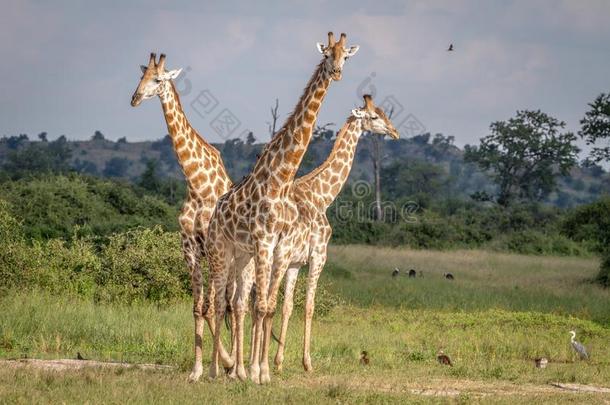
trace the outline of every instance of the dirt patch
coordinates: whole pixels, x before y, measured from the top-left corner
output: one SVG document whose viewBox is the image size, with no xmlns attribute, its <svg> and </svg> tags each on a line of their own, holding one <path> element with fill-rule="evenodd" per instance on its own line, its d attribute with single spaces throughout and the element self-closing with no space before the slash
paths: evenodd
<svg viewBox="0 0 610 405">
<path fill-rule="evenodd" d="M 461 395 L 476 397 L 501 396 L 532 396 L 560 394 L 610 394 L 610 388 L 568 383 L 550 383 L 546 385 L 528 384 L 518 384 L 507 381 L 483 381 L 455 379 L 431 378 L 424 381 L 406 381 L 396 376 L 370 376 L 336 375 L 334 376 L 309 376 L 302 378 L 285 380 L 282 384 L 289 387 L 303 387 L 317 389 L 339 387 L 355 391 L 381 392 L 395 394 L 407 394 L 434 397 L 457 397 Z M 86 368 L 97 368 L 106 369 L 129 368 L 145 370 L 177 371 L 176 367 L 167 365 L 127 363 L 121 362 L 105 362 L 90 360 L 60 359 L 54 360 L 29 359 L 0 360 L 0 368 L 32 368 L 58 372 L 78 370 Z"/>
<path fill-rule="evenodd" d="M 410 394 L 435 397 L 454 397 L 465 395 L 476 397 L 499 396 L 524 396 L 547 395 L 566 393 L 574 394 L 587 393 L 610 393 L 610 388 L 575 384 L 552 383 L 548 385 L 524 384 L 518 384 L 505 381 L 495 381 L 491 382 L 483 381 L 445 379 L 429 379 L 424 382 L 402 381 L 395 378 L 362 377 L 346 376 L 326 376 L 322 377 L 316 377 L 298 381 L 294 386 L 306 386 L 311 388 L 330 387 L 340 386 L 355 391 L 379 391 L 397 394 Z"/>
<path fill-rule="evenodd" d="M 135 368 L 145 370 L 175 370 L 175 367 L 166 365 L 148 364 L 138 364 L 119 362 L 105 362 L 90 360 L 61 359 L 53 360 L 29 359 L 18 359 L 16 360 L 6 360 L 0 361 L 0 368 L 11 368 L 30 367 L 40 369 L 56 371 L 78 370 L 85 368 Z"/>
</svg>

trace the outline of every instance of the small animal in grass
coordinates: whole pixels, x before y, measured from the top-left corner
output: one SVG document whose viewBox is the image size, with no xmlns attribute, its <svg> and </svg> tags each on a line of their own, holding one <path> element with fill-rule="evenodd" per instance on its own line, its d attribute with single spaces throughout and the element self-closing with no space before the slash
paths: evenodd
<svg viewBox="0 0 610 405">
<path fill-rule="evenodd" d="M 535 358 L 535 364 L 536 368 L 542 368 L 540 369 L 546 368 L 546 367 L 548 364 L 548 359 L 544 358 L 545 357 Z"/>
<path fill-rule="evenodd" d="M 370 363 L 370 359 L 367 351 L 362 351 L 360 355 L 360 364 L 364 366 L 368 366 Z"/>
<path fill-rule="evenodd" d="M 395 268 L 392 273 L 392 277 L 396 277 L 400 274 L 400 270 L 397 268 Z"/>
<path fill-rule="evenodd" d="M 572 331 L 568 332 L 571 334 L 571 344 L 573 348 L 577 353 L 579 356 L 581 360 L 588 360 L 589 356 L 587 351 L 584 345 L 583 345 L 579 342 L 575 340 L 576 334 L 576 332 L 572 330 Z"/>
<path fill-rule="evenodd" d="M 86 360 L 81 354 L 80 352 L 77 352 L 77 360 Z"/>
<path fill-rule="evenodd" d="M 448 355 L 444 354 L 444 353 L 442 350 L 438 352 L 437 357 L 437 361 L 442 365 L 447 365 L 452 367 L 453 365 Z"/>
<path fill-rule="evenodd" d="M 408 273 L 409 278 L 415 278 L 417 274 L 416 270 L 412 269 L 410 269 Z"/>
<path fill-rule="evenodd" d="M 454 280 L 454 277 L 452 273 L 445 273 L 444 272 L 443 277 L 449 280 Z"/>
<path fill-rule="evenodd" d="M 454 47 L 453 44 L 450 44 L 447 50 L 447 51 L 452 52 L 450 51 L 454 51 Z"/>
</svg>

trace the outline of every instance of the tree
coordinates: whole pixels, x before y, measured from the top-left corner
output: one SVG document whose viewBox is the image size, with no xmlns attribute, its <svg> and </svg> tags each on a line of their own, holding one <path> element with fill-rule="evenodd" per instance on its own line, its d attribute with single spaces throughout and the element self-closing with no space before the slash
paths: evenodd
<svg viewBox="0 0 610 405">
<path fill-rule="evenodd" d="M 41 142 L 48 142 L 47 136 L 47 132 L 42 132 L 38 134 L 38 137 Z"/>
<path fill-rule="evenodd" d="M 586 112 L 584 117 L 579 123 L 583 126 L 579 132 L 580 137 L 584 139 L 588 145 L 594 145 L 603 140 L 608 141 L 608 146 L 603 147 L 595 146 L 590 153 L 589 159 L 595 162 L 600 162 L 606 160 L 610 160 L 610 93 L 606 94 L 602 93 L 591 104 L 589 102 L 590 110 Z"/>
<path fill-rule="evenodd" d="M 94 133 L 94 134 L 91 139 L 93 141 L 101 141 L 105 140 L 105 138 L 101 131 L 97 130 Z"/>
<path fill-rule="evenodd" d="M 103 175 L 109 177 L 125 177 L 126 174 L 132 162 L 124 158 L 117 157 L 113 157 L 108 162 L 107 160 L 106 165 L 103 171 Z"/>
<path fill-rule="evenodd" d="M 279 115 L 278 108 L 279 110 L 279 100 L 276 98 L 274 107 L 270 107 L 271 117 L 271 122 L 267 122 L 270 135 L 271 138 L 275 135 L 277 122 Z"/>
<path fill-rule="evenodd" d="M 256 138 L 254 136 L 252 131 L 249 131 L 246 138 L 246 144 L 248 145 L 252 145 L 256 142 Z"/>
<path fill-rule="evenodd" d="M 118 139 L 117 138 L 117 143 L 120 144 L 127 144 L 128 142 L 126 138 L 127 137 L 122 137 Z"/>
<path fill-rule="evenodd" d="M 151 192 L 155 193 L 159 193 L 161 188 L 161 180 L 158 175 L 157 170 L 158 163 L 155 159 L 150 159 L 146 161 L 146 167 L 139 180 L 138 185 L 143 188 Z"/>
<path fill-rule="evenodd" d="M 313 129 L 312 134 L 313 141 L 323 140 L 327 141 L 332 139 L 335 133 L 332 128 L 335 124 L 330 122 L 323 125 L 318 125 Z"/>
<path fill-rule="evenodd" d="M 27 134 L 21 134 L 18 136 L 11 136 L 7 138 L 6 139 L 7 147 L 10 149 L 14 150 L 28 143 L 29 141 Z"/>
<path fill-rule="evenodd" d="M 490 171 L 499 189 L 497 201 L 502 205 L 506 206 L 516 199 L 535 201 L 542 199 L 555 189 L 558 174 L 566 175 L 576 163 L 579 150 L 573 143 L 577 137 L 571 132 L 560 133 L 566 124 L 538 110 L 534 111 L 517 111 L 516 116 L 506 121 L 493 122 L 490 127 L 491 134 L 482 138 L 479 147 L 466 145 L 464 160 L 477 163 L 483 170 Z"/>
<path fill-rule="evenodd" d="M 421 160 L 416 160 L 397 161 L 381 169 L 381 182 L 384 185 L 383 190 L 390 198 L 396 199 L 404 197 L 413 197 L 419 194 L 433 197 L 439 194 L 446 179 L 446 174 L 444 169 L 440 166 Z"/>
<path fill-rule="evenodd" d="M 56 140 L 52 142 L 40 142 L 28 143 L 16 150 L 10 150 L 6 157 L 3 169 L 10 173 L 11 177 L 15 179 L 21 178 L 33 174 L 35 175 L 43 173 L 64 173 L 70 171 L 70 160 L 73 153 L 64 136 Z"/>
</svg>

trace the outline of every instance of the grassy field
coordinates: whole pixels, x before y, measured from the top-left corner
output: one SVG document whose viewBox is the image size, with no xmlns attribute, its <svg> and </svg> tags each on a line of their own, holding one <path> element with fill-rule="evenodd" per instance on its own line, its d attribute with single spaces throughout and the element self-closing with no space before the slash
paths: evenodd
<svg viewBox="0 0 610 405">
<path fill-rule="evenodd" d="M 18 293 L 0 298 L 0 358 L 74 358 L 79 351 L 89 359 L 174 364 L 177 371 L 99 370 L 59 372 L 0 366 L 0 402 L 220 402 L 357 403 L 427 401 L 560 402 L 577 401 L 597 403 L 610 401 L 610 394 L 565 393 L 548 385 L 549 381 L 610 386 L 610 292 L 588 283 L 598 270 L 596 258 L 533 257 L 477 251 L 434 252 L 351 246 L 331 248 L 330 263 L 320 282 L 345 302 L 321 317 L 315 317 L 312 354 L 315 371 L 307 376 L 301 366 L 302 315 L 296 310 L 289 333 L 284 371 L 275 375 L 271 385 L 263 387 L 221 379 L 192 385 L 185 383 L 191 363 L 192 322 L 189 302 L 163 307 L 146 304 L 129 306 L 97 305 L 77 299 L 52 297 L 44 294 Z M 570 348 L 568 331 L 574 328 L 592 355 L 589 362 L 578 361 Z M 423 270 L 423 278 L 390 277 L 392 268 Z M 439 348 L 452 357 L 454 367 L 440 366 L 434 358 Z M 539 356 L 551 359 L 545 370 L 535 369 L 533 359 Z M 366 368 L 357 361 L 361 350 L 370 352 L 371 364 Z M 448 270 L 457 277 L 453 282 L 441 278 Z M 204 343 L 209 348 L 209 334 Z"/>
</svg>

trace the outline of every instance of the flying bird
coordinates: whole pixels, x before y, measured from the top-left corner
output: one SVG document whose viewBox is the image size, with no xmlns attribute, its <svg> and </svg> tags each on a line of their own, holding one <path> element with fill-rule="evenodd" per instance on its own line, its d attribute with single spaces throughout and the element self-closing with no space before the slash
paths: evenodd
<svg viewBox="0 0 610 405">
<path fill-rule="evenodd" d="M 584 345 L 583 345 L 579 342 L 575 340 L 576 334 L 576 332 L 572 330 L 572 331 L 568 332 L 571 334 L 571 344 L 573 348 L 578 354 L 581 360 L 587 360 L 589 357 L 586 349 Z"/>
<path fill-rule="evenodd" d="M 360 364 L 363 365 L 369 365 L 370 361 L 369 357 L 368 356 L 368 352 L 366 351 L 362 351 L 360 357 Z"/>
<path fill-rule="evenodd" d="M 445 355 L 443 351 L 441 349 L 437 355 L 437 360 L 440 364 L 444 365 L 453 366 L 449 356 Z"/>
<path fill-rule="evenodd" d="M 447 51 L 454 51 L 454 47 L 452 43 L 451 43 L 448 48 Z"/>
</svg>

